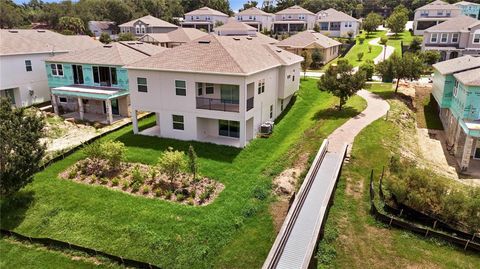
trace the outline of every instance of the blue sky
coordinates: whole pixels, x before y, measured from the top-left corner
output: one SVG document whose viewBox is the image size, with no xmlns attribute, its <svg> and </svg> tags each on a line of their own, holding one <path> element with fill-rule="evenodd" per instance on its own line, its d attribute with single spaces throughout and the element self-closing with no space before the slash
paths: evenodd
<svg viewBox="0 0 480 269">
<path fill-rule="evenodd" d="M 230 5 L 233 11 L 237 12 L 239 8 L 243 7 L 243 4 L 248 1 L 246 0 L 230 0 Z M 19 3 L 29 2 L 29 0 L 14 0 L 14 2 Z M 58 2 L 61 0 L 44 0 L 44 2 Z M 261 3 L 264 1 L 258 0 L 259 4 L 258 6 L 261 6 Z"/>
</svg>

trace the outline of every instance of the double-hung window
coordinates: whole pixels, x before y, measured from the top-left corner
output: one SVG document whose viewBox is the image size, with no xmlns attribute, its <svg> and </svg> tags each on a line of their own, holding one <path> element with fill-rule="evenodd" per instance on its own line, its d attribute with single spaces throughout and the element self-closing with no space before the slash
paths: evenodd
<svg viewBox="0 0 480 269">
<path fill-rule="evenodd" d="M 176 95 L 179 96 L 186 96 L 186 81 L 180 80 L 175 80 L 175 87 Z"/>
<path fill-rule="evenodd" d="M 32 71 L 32 65 L 31 60 L 25 60 L 25 65 L 27 73 L 28 72 Z"/>
<path fill-rule="evenodd" d="M 63 76 L 63 65 L 61 64 L 51 64 L 51 72 L 52 76 L 61 77 Z"/>
<path fill-rule="evenodd" d="M 273 117 L 273 105 L 271 105 L 270 108 L 270 119 L 274 118 Z"/>
<path fill-rule="evenodd" d="M 137 86 L 138 92 L 148 92 L 147 79 L 148 78 L 138 77 L 137 78 Z"/>
<path fill-rule="evenodd" d="M 202 96 L 203 94 L 203 83 L 199 82 L 201 83 L 197 83 L 197 96 Z"/>
<path fill-rule="evenodd" d="M 441 36 L 440 43 L 447 43 L 448 39 L 448 34 L 446 33 L 442 33 Z"/>
<path fill-rule="evenodd" d="M 475 33 L 473 39 L 473 43 L 480 43 L 480 33 Z"/>
<path fill-rule="evenodd" d="M 172 115 L 173 129 L 178 130 L 184 130 L 184 116 L 182 115 Z"/>
<path fill-rule="evenodd" d="M 206 83 L 205 86 L 205 90 L 206 94 L 214 94 L 214 85 L 211 83 Z"/>
<path fill-rule="evenodd" d="M 259 81 L 258 84 L 258 94 L 264 93 L 265 91 L 265 80 L 263 79 Z"/>
<path fill-rule="evenodd" d="M 438 39 L 438 34 L 436 33 L 432 33 L 430 39 L 430 43 L 437 43 Z"/>
<path fill-rule="evenodd" d="M 458 33 L 454 33 L 452 34 L 451 43 L 458 43 L 459 34 Z"/>
</svg>

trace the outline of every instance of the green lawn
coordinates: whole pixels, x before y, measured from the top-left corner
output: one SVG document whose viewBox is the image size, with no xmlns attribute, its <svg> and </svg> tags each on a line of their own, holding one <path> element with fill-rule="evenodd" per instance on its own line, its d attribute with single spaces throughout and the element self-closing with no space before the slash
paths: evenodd
<svg viewBox="0 0 480 269">
<path fill-rule="evenodd" d="M 1 228 L 14 230 L 25 235 L 58 239 L 120 256 L 152 263 L 167 268 L 257 268 L 261 266 L 275 238 L 275 234 L 269 208 L 272 197 L 262 200 L 256 199 L 254 193 L 269 191 L 273 177 L 294 161 L 293 150 L 301 148 L 317 149 L 325 136 L 365 107 L 365 101 L 358 97 L 350 100 L 344 113 L 331 114 L 331 107 L 338 101 L 333 96 L 316 90 L 316 80 L 305 80 L 302 84 L 295 103 L 275 128 L 274 134 L 269 139 L 255 139 L 244 150 L 209 144 L 133 135 L 131 127 L 124 128 L 103 138 L 123 141 L 128 148 L 127 161 L 154 164 L 163 151 L 170 146 L 185 151 L 190 143 L 194 146 L 199 157 L 200 172 L 204 175 L 219 181 L 225 185 L 225 189 L 212 204 L 201 208 L 129 195 L 100 186 L 90 186 L 58 179 L 57 174 L 84 157 L 84 153 L 80 151 L 54 164 L 36 175 L 34 181 L 11 199 L 1 202 Z M 152 125 L 153 117 L 141 121 L 141 126 Z M 7 256 L 7 260 L 19 258 L 14 256 Z M 31 256 L 24 256 L 28 263 Z"/>
<path fill-rule="evenodd" d="M 319 268 L 480 268 L 480 256 L 471 252 L 465 252 L 460 248 L 449 245 L 442 241 L 423 238 L 402 230 L 393 228 L 390 229 L 381 224 L 377 223 L 369 213 L 369 203 L 368 182 L 371 169 L 375 169 L 375 175 L 379 176 L 384 165 L 388 164 L 391 154 L 398 154 L 402 143 L 400 133 L 414 131 L 414 119 L 405 115 L 410 115 L 406 106 L 401 102 L 393 99 L 391 84 L 373 84 L 371 90 L 389 101 L 391 108 L 388 122 L 383 118 L 376 121 L 365 129 L 356 137 L 352 151 L 352 155 L 349 163 L 345 165 L 335 195 L 335 202 L 331 209 L 326 225 L 325 238 L 320 244 Z"/>
<path fill-rule="evenodd" d="M 120 266 L 112 264 L 103 264 L 105 263 L 98 264 L 98 260 L 94 260 L 71 254 L 68 255 L 58 251 L 46 249 L 46 248 L 30 244 L 21 243 L 3 238 L 0 241 L 1 258 L 0 261 L 0 268 L 20 268 L 25 269 L 29 268 L 36 269 L 60 268 L 67 269 L 72 268 L 79 269 L 96 268 L 100 269 L 105 268 L 124 268 Z"/>
</svg>

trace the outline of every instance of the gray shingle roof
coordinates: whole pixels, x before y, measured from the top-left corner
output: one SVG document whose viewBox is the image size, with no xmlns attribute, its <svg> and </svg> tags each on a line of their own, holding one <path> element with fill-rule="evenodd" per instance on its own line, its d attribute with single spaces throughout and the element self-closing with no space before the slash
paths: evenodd
<svg viewBox="0 0 480 269">
<path fill-rule="evenodd" d="M 207 7 L 202 7 L 200 8 L 184 14 L 184 15 L 188 16 L 197 15 L 211 15 L 228 17 L 228 15 L 214 9 Z"/>
<path fill-rule="evenodd" d="M 210 73 L 248 75 L 268 69 L 283 65 L 289 65 L 301 62 L 303 58 L 294 54 L 270 45 L 265 44 L 254 38 L 246 36 L 223 36 L 209 35 L 190 42 L 129 65 L 126 67 L 134 69 L 157 70 L 185 72 Z"/>
<path fill-rule="evenodd" d="M 480 67 L 480 57 L 475 57 L 468 55 L 460 57 L 457 58 L 444 61 L 434 64 L 433 67 L 437 70 L 443 75 L 451 74 L 454 73 L 474 68 Z"/>
<path fill-rule="evenodd" d="M 64 35 L 48 30 L 13 29 L 9 30 L 0 29 L 0 55 L 24 54 L 39 53 L 46 53 L 54 51 L 61 52 L 82 50 L 89 48 L 101 46 L 101 43 L 88 36 L 81 35 L 71 36 Z"/>
<path fill-rule="evenodd" d="M 269 13 L 266 12 L 256 7 L 252 7 L 237 13 L 236 15 L 262 15 L 273 16 L 273 14 Z"/>
<path fill-rule="evenodd" d="M 450 10 L 457 9 L 458 11 L 459 7 L 456 6 L 440 0 L 436 0 L 428 4 L 418 8 L 415 10 L 431 10 L 446 9 Z"/>
<path fill-rule="evenodd" d="M 141 40 L 144 36 L 149 36 L 154 39 L 158 42 L 163 43 L 169 42 L 178 43 L 185 43 L 203 36 L 208 35 L 208 34 L 204 32 L 194 28 L 178 28 L 178 29 L 165 33 L 150 33 L 146 34 L 139 39 Z"/>
<path fill-rule="evenodd" d="M 256 31 L 256 28 L 239 21 L 236 19 L 232 17 L 228 19 L 226 23 L 220 26 L 214 28 L 215 31 L 228 30 L 247 31 Z"/>
<path fill-rule="evenodd" d="M 456 32 L 464 30 L 465 31 L 469 31 L 469 28 L 480 23 L 477 19 L 467 16 L 463 15 L 461 16 L 455 17 L 431 27 L 425 30 L 425 32 L 439 32 L 452 31 L 456 31 Z"/>
<path fill-rule="evenodd" d="M 150 15 L 146 15 L 148 16 L 141 17 L 119 25 L 121 27 L 133 27 L 134 23 L 138 22 L 136 21 L 141 21 L 151 27 L 172 27 L 177 28 L 178 26 L 165 21 Z"/>
<path fill-rule="evenodd" d="M 310 11 L 305 9 L 297 5 L 295 5 L 280 11 L 274 14 L 277 14 L 275 15 L 292 14 L 310 14 L 314 15 L 315 14 Z"/>
<path fill-rule="evenodd" d="M 335 46 L 341 45 L 341 43 L 320 33 L 318 33 L 312 30 L 307 30 L 298 33 L 277 43 L 276 45 L 281 47 L 304 48 L 314 43 L 319 45 L 324 48 L 327 48 Z"/>
<path fill-rule="evenodd" d="M 358 21 L 357 19 L 343 12 L 331 8 L 329 9 L 320 11 L 317 13 L 319 22 L 328 22 L 347 21 Z"/>
<path fill-rule="evenodd" d="M 458 80 L 463 84 L 469 86 L 480 86 L 480 66 L 479 68 L 466 71 L 454 74 L 454 77 Z"/>
</svg>

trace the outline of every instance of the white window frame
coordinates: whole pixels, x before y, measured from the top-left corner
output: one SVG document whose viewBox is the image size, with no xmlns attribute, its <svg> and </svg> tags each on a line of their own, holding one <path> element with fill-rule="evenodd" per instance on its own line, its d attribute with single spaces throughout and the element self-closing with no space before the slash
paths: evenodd
<svg viewBox="0 0 480 269">
<path fill-rule="evenodd" d="M 438 43 L 438 33 L 431 33 L 430 39 L 430 43 Z M 435 41 L 433 41 L 433 37 L 435 37 Z"/>
<path fill-rule="evenodd" d="M 141 26 L 137 25 L 135 27 L 135 32 L 136 34 L 140 34 L 140 27 Z"/>
<path fill-rule="evenodd" d="M 455 84 L 453 90 L 453 96 L 456 97 L 457 97 L 458 93 L 458 90 L 459 84 L 458 80 L 455 80 Z"/>
<path fill-rule="evenodd" d="M 62 77 L 64 76 L 63 65 L 64 64 L 50 64 L 51 70 L 51 72 L 52 76 L 57 77 Z M 60 68 L 62 70 L 61 75 L 59 74 L 60 72 L 59 73 Z"/>
<path fill-rule="evenodd" d="M 146 33 L 146 29 L 145 25 L 141 25 L 140 30 L 141 28 L 141 33 L 144 34 L 142 33 Z"/>
<path fill-rule="evenodd" d="M 68 98 L 63 96 L 58 96 L 59 103 L 63 103 L 64 104 L 68 103 Z M 62 99 L 65 99 L 65 101 L 62 101 Z"/>
<path fill-rule="evenodd" d="M 477 31 L 473 34 L 472 43 L 475 44 L 479 44 L 480 42 L 480 32 L 478 31 Z M 477 41 L 475 41 L 476 37 L 477 36 L 478 36 Z"/>
<path fill-rule="evenodd" d="M 451 38 L 451 43 L 458 43 L 459 41 L 459 33 L 452 33 Z M 454 36 L 456 40 L 454 42 Z"/>
<path fill-rule="evenodd" d="M 305 15 L 301 14 L 300 16 L 299 14 L 299 19 L 301 20 L 305 20 Z"/>
<path fill-rule="evenodd" d="M 144 77 L 137 77 L 137 92 L 145 93 L 148 92 L 148 79 Z M 145 83 L 140 83 L 139 81 L 140 79 L 144 79 L 145 81 Z M 140 90 L 140 86 L 145 87 L 145 90 Z"/>
<path fill-rule="evenodd" d="M 175 88 L 175 95 L 177 96 L 186 96 L 187 94 L 187 84 L 185 80 L 175 80 L 174 84 Z M 182 82 L 186 85 L 183 87 L 181 87 L 177 86 L 177 82 Z M 178 92 L 176 91 L 180 90 L 178 89 L 186 91 L 184 95 L 182 94 L 178 94 Z"/>
<path fill-rule="evenodd" d="M 448 43 L 448 35 L 449 37 L 448 33 L 441 33 L 440 36 L 440 43 Z M 446 36 L 445 39 L 445 41 L 443 41 L 443 37 Z"/>
<path fill-rule="evenodd" d="M 172 129 L 176 131 L 184 131 L 185 129 L 185 119 L 184 115 L 172 114 Z M 182 121 L 175 121 L 174 117 L 181 117 L 182 119 Z M 175 124 L 181 124 L 182 127 L 180 128 L 175 128 Z"/>
<path fill-rule="evenodd" d="M 33 71 L 33 67 L 32 62 L 31 60 L 25 60 L 25 64 L 26 72 L 31 72 Z M 29 69 L 30 67 L 30 71 Z"/>
<path fill-rule="evenodd" d="M 265 92 L 265 79 L 261 79 L 260 81 L 259 79 L 257 90 L 257 94 L 261 94 Z"/>
</svg>

